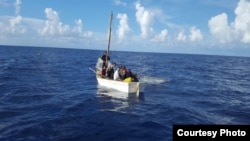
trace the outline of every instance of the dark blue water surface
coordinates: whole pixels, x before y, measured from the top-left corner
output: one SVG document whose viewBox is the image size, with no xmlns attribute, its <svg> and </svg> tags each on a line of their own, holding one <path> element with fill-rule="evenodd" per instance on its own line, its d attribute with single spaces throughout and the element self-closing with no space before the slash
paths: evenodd
<svg viewBox="0 0 250 141">
<path fill-rule="evenodd" d="M 24 47 L 0 46 L 0 140 L 17 141 L 25 141 L 36 140 L 34 141 L 92 140 L 147 141 L 172 140 L 172 124 L 250 124 L 250 58 L 244 57 L 213 56 L 201 55 L 168 54 L 152 53 L 111 52 L 111 59 L 119 64 L 125 64 L 140 75 L 160 78 L 170 80 L 163 83 L 148 84 L 144 93 L 138 97 L 130 96 L 126 98 L 120 98 L 113 95 L 119 95 L 118 91 L 112 92 L 113 96 L 109 96 L 109 90 L 105 90 L 97 87 L 97 82 L 94 73 L 88 68 L 94 68 L 97 58 L 102 55 L 102 51 L 71 49 Z"/>
</svg>

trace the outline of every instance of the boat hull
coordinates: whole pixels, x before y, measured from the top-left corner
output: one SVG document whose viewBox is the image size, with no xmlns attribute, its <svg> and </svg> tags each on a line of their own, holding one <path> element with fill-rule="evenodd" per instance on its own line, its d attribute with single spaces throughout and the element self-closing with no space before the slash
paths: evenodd
<svg viewBox="0 0 250 141">
<path fill-rule="evenodd" d="M 122 92 L 129 93 L 143 93 L 145 88 L 145 84 L 144 83 L 136 82 L 129 82 L 117 81 L 109 79 L 102 78 L 98 76 L 96 77 L 99 85 L 109 88 L 115 89 Z"/>
</svg>

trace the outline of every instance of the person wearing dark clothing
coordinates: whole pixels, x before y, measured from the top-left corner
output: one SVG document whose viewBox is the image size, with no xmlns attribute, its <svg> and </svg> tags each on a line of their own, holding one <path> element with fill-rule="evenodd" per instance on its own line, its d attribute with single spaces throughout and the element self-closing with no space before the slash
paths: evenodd
<svg viewBox="0 0 250 141">
<path fill-rule="evenodd" d="M 112 67 L 108 67 L 107 72 L 107 77 L 111 79 L 113 79 L 114 73 L 114 68 Z"/>
<path fill-rule="evenodd" d="M 120 75 L 119 75 L 121 80 L 123 80 L 127 78 L 126 70 L 123 68 L 120 70 Z"/>
<path fill-rule="evenodd" d="M 133 82 L 138 82 L 139 81 L 137 77 L 137 74 L 136 73 L 132 73 L 132 71 L 124 66 L 122 66 L 122 71 L 121 76 L 120 76 L 122 80 L 126 80 L 124 79 L 131 77 Z"/>
<path fill-rule="evenodd" d="M 106 77 L 107 73 L 106 74 L 107 70 L 106 66 L 105 65 L 102 69 L 101 75 L 102 77 Z"/>
<path fill-rule="evenodd" d="M 111 57 L 107 56 L 107 51 L 105 51 L 102 56 L 103 57 L 101 57 L 103 61 L 106 61 L 106 57 L 107 57 L 107 61 L 111 59 L 109 58 Z"/>
<path fill-rule="evenodd" d="M 107 68 L 107 64 L 106 63 L 108 62 L 105 62 L 110 60 L 110 58 L 111 57 L 107 56 L 107 51 L 105 51 L 102 56 L 101 58 L 103 61 L 103 67 L 106 66 Z M 107 59 L 107 60 L 106 61 L 106 59 Z"/>
</svg>

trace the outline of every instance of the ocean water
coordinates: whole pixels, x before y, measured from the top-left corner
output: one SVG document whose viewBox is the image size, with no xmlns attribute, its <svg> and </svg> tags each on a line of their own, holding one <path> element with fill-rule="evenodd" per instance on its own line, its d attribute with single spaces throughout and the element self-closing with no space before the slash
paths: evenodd
<svg viewBox="0 0 250 141">
<path fill-rule="evenodd" d="M 127 97 L 122 97 L 120 92 L 106 89 L 99 87 L 95 78 L 95 74 L 88 68 L 94 68 L 96 63 L 97 57 L 101 56 L 103 51 L 91 50 L 69 49 L 30 47 L 0 46 L 0 141 L 79 141 L 77 140 L 92 141 L 117 140 L 122 141 L 165 141 L 172 140 L 172 126 L 175 124 L 231 124 L 250 124 L 250 57 L 244 57 L 173 54 L 122 52 L 111 51 L 111 60 L 117 63 L 125 65 L 135 72 L 148 83 L 144 93 L 137 97 L 131 95 Z M 163 84 L 161 80 L 166 80 Z"/>
</svg>

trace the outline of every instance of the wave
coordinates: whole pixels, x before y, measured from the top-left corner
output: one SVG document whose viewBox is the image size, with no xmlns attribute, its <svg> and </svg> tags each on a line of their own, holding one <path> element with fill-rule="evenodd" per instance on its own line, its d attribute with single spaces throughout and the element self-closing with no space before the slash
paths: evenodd
<svg viewBox="0 0 250 141">
<path fill-rule="evenodd" d="M 160 77 L 145 76 L 140 76 L 140 82 L 150 84 L 159 84 L 167 82 L 169 82 L 171 81 Z"/>
</svg>

